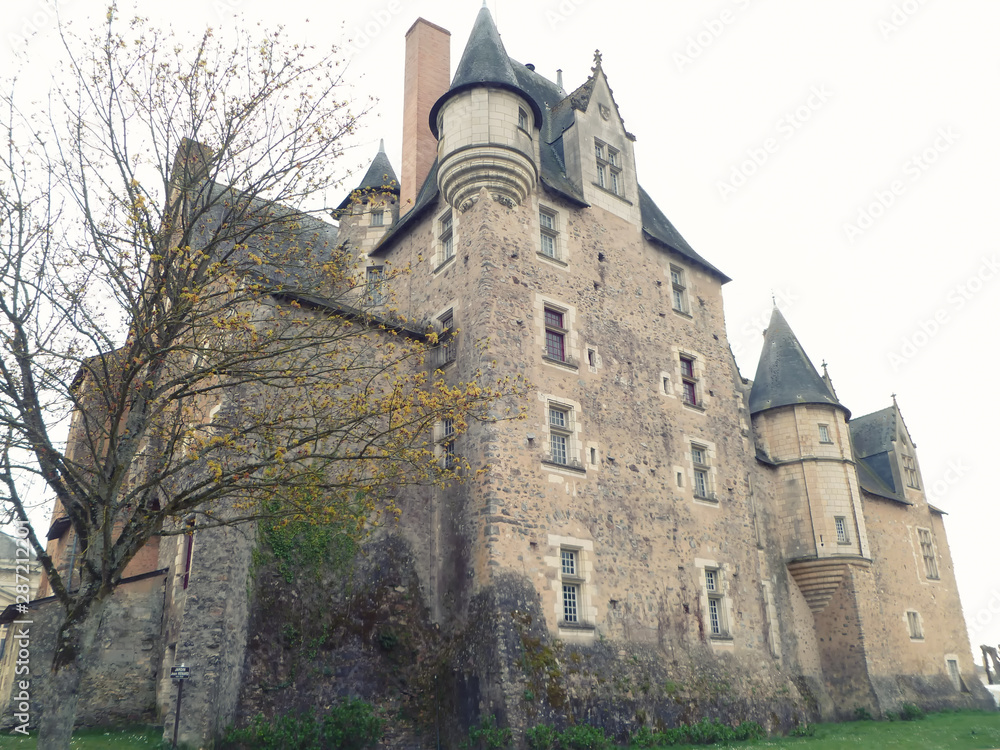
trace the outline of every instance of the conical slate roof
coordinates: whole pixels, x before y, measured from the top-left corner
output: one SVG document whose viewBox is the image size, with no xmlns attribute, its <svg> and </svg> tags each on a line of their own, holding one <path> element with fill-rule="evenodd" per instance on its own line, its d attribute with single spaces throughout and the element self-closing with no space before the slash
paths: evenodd
<svg viewBox="0 0 1000 750">
<path fill-rule="evenodd" d="M 361 182 L 344 200 L 338 208 L 344 209 L 356 195 L 370 193 L 392 193 L 398 195 L 400 191 L 398 179 L 385 152 L 383 138 L 380 142 L 380 150 L 366 172 Z"/>
<path fill-rule="evenodd" d="M 438 138 L 437 116 L 442 106 L 456 94 L 474 87 L 485 86 L 510 90 L 524 98 L 533 110 L 536 123 L 541 123 L 542 117 L 540 106 L 519 84 L 509 57 L 506 52 L 497 29 L 488 8 L 484 4 L 478 15 L 449 90 L 435 103 L 430 112 L 429 123 L 432 133 Z"/>
<path fill-rule="evenodd" d="M 775 306 L 765 336 L 765 342 L 750 395 L 749 404 L 751 415 L 776 407 L 798 404 L 827 404 L 837 406 L 849 412 L 838 400 L 814 367 L 780 311 Z"/>
<path fill-rule="evenodd" d="M 399 185 L 398 180 L 384 149 L 384 140 L 380 140 L 380 149 L 370 166 L 361 182 L 356 189 L 365 191 L 374 190 L 381 192 L 390 192 L 399 193 Z"/>
</svg>

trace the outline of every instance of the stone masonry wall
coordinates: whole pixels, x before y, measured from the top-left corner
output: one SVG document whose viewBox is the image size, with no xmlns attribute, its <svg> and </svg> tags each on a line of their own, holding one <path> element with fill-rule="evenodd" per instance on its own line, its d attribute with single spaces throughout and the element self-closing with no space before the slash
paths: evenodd
<svg viewBox="0 0 1000 750">
<path fill-rule="evenodd" d="M 124 582 L 118 587 L 105 608 L 96 640 L 95 655 L 81 684 L 77 726 L 102 726 L 125 723 L 154 722 L 157 717 L 155 694 L 162 647 L 161 634 L 165 575 L 160 572 Z M 46 688 L 46 676 L 50 670 L 54 644 L 63 614 L 62 606 L 53 598 L 31 609 L 22 619 L 30 619 L 29 632 L 31 717 L 35 728 L 51 699 Z M 14 717 L 11 707 L 7 705 L 2 712 L 4 725 L 9 726 Z M 11 641 L 7 652 L 16 656 L 15 642 Z M 11 699 L 16 698 L 18 691 L 16 684 Z"/>
</svg>

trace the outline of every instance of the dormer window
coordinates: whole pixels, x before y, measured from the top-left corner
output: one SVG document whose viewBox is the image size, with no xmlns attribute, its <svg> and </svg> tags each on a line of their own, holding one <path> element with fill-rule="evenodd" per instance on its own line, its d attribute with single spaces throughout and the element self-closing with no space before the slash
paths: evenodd
<svg viewBox="0 0 1000 750">
<path fill-rule="evenodd" d="M 607 144 L 595 139 L 595 156 L 597 164 L 597 185 L 602 188 L 620 196 L 624 193 L 623 187 L 620 151 Z"/>
<path fill-rule="evenodd" d="M 914 458 L 910 455 L 902 454 L 902 461 L 905 477 L 905 481 L 908 486 L 914 489 L 920 489 L 919 476 Z"/>
</svg>

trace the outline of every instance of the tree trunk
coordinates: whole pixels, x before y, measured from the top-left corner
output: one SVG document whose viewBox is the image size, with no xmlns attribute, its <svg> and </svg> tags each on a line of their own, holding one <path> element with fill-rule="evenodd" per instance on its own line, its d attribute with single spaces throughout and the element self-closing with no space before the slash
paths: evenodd
<svg viewBox="0 0 1000 750">
<path fill-rule="evenodd" d="M 38 750 L 69 750 L 76 716 L 80 686 L 88 666 L 92 663 L 95 641 L 105 607 L 105 600 L 98 600 L 69 613 L 59 631 L 51 669 L 46 681 L 46 698 L 40 717 Z"/>
</svg>

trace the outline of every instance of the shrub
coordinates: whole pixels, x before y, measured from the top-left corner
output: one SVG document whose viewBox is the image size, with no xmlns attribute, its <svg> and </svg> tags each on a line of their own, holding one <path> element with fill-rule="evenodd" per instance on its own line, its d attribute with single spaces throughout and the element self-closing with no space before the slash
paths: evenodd
<svg viewBox="0 0 1000 750">
<path fill-rule="evenodd" d="M 545 725 L 539 725 L 528 730 L 526 734 L 527 743 L 531 750 L 555 750 L 558 738 L 558 733 L 553 727 Z"/>
<path fill-rule="evenodd" d="M 470 728 L 468 740 L 462 744 L 464 748 L 491 750 L 499 750 L 510 747 L 513 741 L 512 730 L 508 727 L 499 728 L 493 715 L 482 718 L 480 725 Z"/>
<path fill-rule="evenodd" d="M 873 716 L 867 708 L 862 706 L 857 706 L 854 710 L 854 716 L 856 721 L 862 721 L 873 720 Z"/>
<path fill-rule="evenodd" d="M 815 735 L 815 727 L 812 725 L 806 724 L 796 725 L 789 733 L 789 736 L 796 737 L 810 737 Z"/>
<path fill-rule="evenodd" d="M 899 717 L 903 721 L 919 720 L 925 717 L 925 712 L 917 705 L 910 703 L 903 703 Z"/>
<path fill-rule="evenodd" d="M 603 728 L 582 724 L 569 727 L 559 734 L 559 747 L 563 750 L 610 750 L 614 747 L 611 739 L 607 737 Z"/>
<path fill-rule="evenodd" d="M 270 721 L 261 714 L 255 716 L 250 726 L 243 729 L 229 728 L 222 742 L 223 748 L 244 748 L 256 750 L 361 750 L 374 746 L 382 737 L 383 720 L 375 715 L 373 706 L 361 700 L 350 698 L 332 707 L 324 717 L 318 719 L 312 709 L 303 714 L 279 716 Z"/>
<path fill-rule="evenodd" d="M 716 743 L 757 739 L 763 739 L 766 735 L 762 726 L 755 722 L 744 722 L 734 728 L 717 721 L 705 718 L 693 725 L 682 725 L 660 732 L 653 732 L 647 727 L 642 727 L 633 734 L 629 745 L 634 748 L 659 748 L 685 744 L 711 745 Z"/>
</svg>

